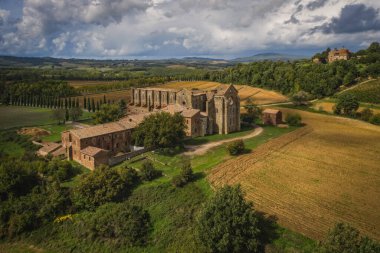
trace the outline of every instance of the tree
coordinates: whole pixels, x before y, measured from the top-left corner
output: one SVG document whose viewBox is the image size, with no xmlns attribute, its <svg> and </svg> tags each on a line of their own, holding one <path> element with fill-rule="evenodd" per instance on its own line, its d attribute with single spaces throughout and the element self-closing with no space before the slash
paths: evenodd
<svg viewBox="0 0 380 253">
<path fill-rule="evenodd" d="M 338 99 L 337 103 L 336 103 L 334 112 L 337 114 L 342 114 L 350 116 L 354 116 L 356 114 L 355 113 L 359 107 L 359 103 L 357 99 L 354 95 L 350 94 L 344 94 L 340 96 L 339 95 Z"/>
<path fill-rule="evenodd" d="M 79 222 L 77 222 L 78 237 L 83 237 L 83 233 L 94 240 L 99 240 L 113 243 L 119 246 L 139 246 L 144 245 L 147 241 L 149 232 L 151 228 L 151 225 L 149 213 L 140 207 L 130 205 L 126 203 L 122 203 L 118 204 L 114 203 L 108 203 L 98 208 L 95 213 L 86 213 L 79 217 Z"/>
<path fill-rule="evenodd" d="M 344 85 L 348 85 L 353 83 L 355 81 L 355 77 L 352 72 L 348 72 L 344 77 L 343 82 Z"/>
<path fill-rule="evenodd" d="M 288 125 L 293 126 L 300 126 L 302 121 L 302 119 L 300 115 L 300 114 L 297 113 L 293 114 L 289 113 L 288 115 L 287 113 L 285 120 Z"/>
<path fill-rule="evenodd" d="M 95 105 L 95 101 L 93 97 L 91 100 L 91 106 L 92 112 L 95 112 L 96 108 Z"/>
<path fill-rule="evenodd" d="M 74 190 L 74 200 L 76 204 L 79 208 L 88 209 L 93 209 L 97 206 L 107 203 L 107 202 L 118 201 L 126 197 L 131 190 L 122 178 L 115 169 L 109 168 L 105 166 L 101 166 L 89 174 L 86 174 Z"/>
<path fill-rule="evenodd" d="M 77 121 L 83 114 L 83 112 L 81 108 L 77 107 L 73 107 L 69 109 L 69 115 L 72 121 Z"/>
<path fill-rule="evenodd" d="M 257 252 L 258 244 L 259 244 L 258 237 L 260 231 L 258 227 L 258 219 L 252 207 L 252 203 L 245 201 L 240 186 L 225 186 L 225 187 L 218 189 L 213 197 L 207 201 L 200 214 L 198 222 L 198 233 L 201 241 L 208 247 L 211 252 Z"/>
<path fill-rule="evenodd" d="M 66 111 L 65 109 L 61 108 L 57 108 L 52 111 L 52 115 L 53 119 L 57 120 L 58 124 L 65 123 Z"/>
<path fill-rule="evenodd" d="M 181 173 L 178 175 L 173 177 L 172 182 L 172 184 L 176 187 L 181 187 L 185 185 L 189 182 L 190 182 L 194 179 L 194 175 L 192 169 L 191 164 L 189 160 L 185 160 L 184 162 L 183 160 L 183 164 L 181 168 Z"/>
<path fill-rule="evenodd" d="M 120 117 L 124 116 L 124 113 L 126 109 L 126 103 L 124 99 L 120 99 L 122 100 L 119 100 L 118 104 L 120 113 Z"/>
<path fill-rule="evenodd" d="M 86 97 L 83 97 L 83 108 L 86 109 L 87 109 L 87 101 Z"/>
<path fill-rule="evenodd" d="M 322 245 L 322 252 L 327 253 L 372 253 L 379 252 L 380 248 L 380 244 L 379 244 L 372 240 L 367 237 L 361 237 L 359 231 L 355 228 L 347 224 L 343 223 L 337 223 L 334 228 L 330 230 L 327 236 Z"/>
<path fill-rule="evenodd" d="M 91 107 L 91 103 L 90 98 L 87 98 L 87 108 L 88 112 L 91 112 L 92 108 Z"/>
<path fill-rule="evenodd" d="M 244 152 L 245 148 L 245 146 L 243 140 L 239 139 L 239 140 L 234 141 L 227 144 L 227 149 L 231 156 L 232 155 L 238 155 Z"/>
<path fill-rule="evenodd" d="M 255 120 L 259 118 L 262 112 L 262 109 L 256 105 L 254 103 L 252 98 L 248 98 L 246 104 L 244 105 L 244 109 L 245 107 L 247 113 L 241 115 L 242 119 L 242 121 L 249 123 L 254 123 L 255 121 Z"/>
<path fill-rule="evenodd" d="M 101 124 L 109 122 L 117 121 L 120 117 L 119 107 L 116 105 L 110 104 L 103 104 L 100 108 L 100 110 L 95 113 L 94 117 L 95 121 L 97 124 Z"/>
<path fill-rule="evenodd" d="M 310 94 L 304 91 L 300 91 L 298 92 L 292 96 L 292 100 L 293 104 L 298 106 L 303 105 L 308 105 L 308 101 L 310 100 Z"/>
<path fill-rule="evenodd" d="M 132 135 L 135 145 L 139 146 L 143 146 L 147 148 L 162 147 L 172 147 L 182 145 L 183 140 L 185 136 L 185 127 L 186 129 L 185 121 L 182 115 L 178 113 L 172 115 L 168 113 L 164 112 L 158 112 L 150 115 L 144 118 L 142 122 L 134 131 Z"/>
<path fill-rule="evenodd" d="M 140 178 L 145 181 L 151 181 L 158 177 L 159 177 L 162 175 L 161 171 L 155 169 L 153 165 L 150 161 L 145 161 L 142 165 L 142 167 L 140 171 Z"/>
</svg>

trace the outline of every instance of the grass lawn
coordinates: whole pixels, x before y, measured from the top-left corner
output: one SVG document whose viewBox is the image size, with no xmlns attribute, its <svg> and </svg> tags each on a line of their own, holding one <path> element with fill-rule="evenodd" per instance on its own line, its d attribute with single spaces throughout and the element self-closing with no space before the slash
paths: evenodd
<svg viewBox="0 0 380 253">
<path fill-rule="evenodd" d="M 189 139 L 185 141 L 185 145 L 199 145 L 211 142 L 228 139 L 239 137 L 241 137 L 250 133 L 253 129 L 253 127 L 246 127 L 242 129 L 241 130 L 241 131 L 233 133 L 223 135 L 217 134 L 210 135 L 199 137 Z"/>
<path fill-rule="evenodd" d="M 71 125 L 58 125 L 54 124 L 52 125 L 48 125 L 42 126 L 40 127 L 44 129 L 50 131 L 51 134 L 49 136 L 45 136 L 41 138 L 42 141 L 49 142 L 59 142 L 61 139 L 61 132 L 72 128 Z"/>
<path fill-rule="evenodd" d="M 24 154 L 25 150 L 24 149 L 20 144 L 12 142 L 0 142 L 0 153 L 4 153 L 10 156 L 15 157 L 20 157 Z"/>
<path fill-rule="evenodd" d="M 54 121 L 51 117 L 51 109 L 43 108 L 26 107 L 18 106 L 0 106 L 0 129 L 7 129 L 17 127 L 32 126 L 50 124 L 54 123 Z"/>
</svg>

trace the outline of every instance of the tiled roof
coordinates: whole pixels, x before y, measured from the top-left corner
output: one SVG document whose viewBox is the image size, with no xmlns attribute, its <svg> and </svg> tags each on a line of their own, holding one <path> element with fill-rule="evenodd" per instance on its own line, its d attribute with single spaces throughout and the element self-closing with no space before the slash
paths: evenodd
<svg viewBox="0 0 380 253">
<path fill-rule="evenodd" d="M 80 138 L 87 138 L 102 135 L 113 133 L 121 131 L 128 129 L 131 129 L 135 127 L 133 124 L 126 124 L 126 122 L 121 123 L 117 122 L 113 122 L 111 123 L 107 123 L 99 125 L 93 126 L 87 128 L 70 130 L 71 133 L 79 137 Z"/>
<path fill-rule="evenodd" d="M 171 104 L 161 109 L 161 111 L 166 112 L 173 114 L 176 113 L 180 113 L 186 118 L 192 117 L 197 114 L 197 113 L 201 111 L 197 109 L 188 108 L 178 104 Z"/>
<path fill-rule="evenodd" d="M 93 157 L 100 153 L 101 152 L 108 152 L 108 151 L 103 149 L 91 146 L 89 146 L 85 148 L 80 151 L 83 154 L 88 155 L 92 157 Z"/>
<path fill-rule="evenodd" d="M 43 152 L 50 153 L 56 150 L 61 147 L 61 144 L 56 143 L 52 142 L 47 142 L 49 143 L 44 143 L 44 146 L 38 150 L 40 151 L 38 152 Z"/>
<path fill-rule="evenodd" d="M 194 116 L 201 111 L 197 109 L 186 109 L 184 110 L 180 113 L 184 116 L 182 117 L 189 118 L 190 118 Z"/>
<path fill-rule="evenodd" d="M 281 111 L 274 109 L 265 109 L 263 112 L 263 113 L 276 114 Z"/>
</svg>

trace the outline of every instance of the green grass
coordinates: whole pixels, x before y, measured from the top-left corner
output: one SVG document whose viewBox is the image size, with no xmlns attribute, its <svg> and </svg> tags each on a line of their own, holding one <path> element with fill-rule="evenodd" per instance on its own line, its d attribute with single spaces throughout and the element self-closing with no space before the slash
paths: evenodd
<svg viewBox="0 0 380 253">
<path fill-rule="evenodd" d="M 47 142 L 57 142 L 61 141 L 61 133 L 64 131 L 72 128 L 71 125 L 59 125 L 53 124 L 55 125 L 48 125 L 42 126 L 40 127 L 44 129 L 50 131 L 51 134 L 47 136 L 42 137 L 41 140 Z"/>
<path fill-rule="evenodd" d="M 228 139 L 245 136 L 252 132 L 253 128 L 254 127 L 247 127 L 238 132 L 223 135 L 217 134 L 209 135 L 201 137 L 192 138 L 185 141 L 185 145 L 199 145 L 211 142 Z"/>
<path fill-rule="evenodd" d="M 137 187 L 126 201 L 132 204 L 138 205 L 149 211 L 153 227 L 150 237 L 150 242 L 146 247 L 124 248 L 118 248 L 111 245 L 91 241 L 77 236 L 71 230 L 63 230 L 58 233 L 51 234 L 54 225 L 50 224 L 34 232 L 31 236 L 24 239 L 23 244 L 29 243 L 54 252 L 69 252 L 75 244 L 75 252 L 208 252 L 203 247 L 196 234 L 196 220 L 203 203 L 214 193 L 205 176 L 210 169 L 228 159 L 232 158 L 227 152 L 225 146 L 221 145 L 207 152 L 207 154 L 193 157 L 191 161 L 196 180 L 181 188 L 175 188 L 171 183 L 172 177 L 180 172 L 181 163 L 184 158 L 180 149 L 170 155 L 159 152 L 149 152 L 134 158 L 116 167 L 121 170 L 125 165 L 139 170 L 145 159 L 151 160 L 156 168 L 163 171 L 163 176 L 150 182 L 145 182 Z M 264 227 L 272 236 L 268 246 L 276 252 L 308 252 L 316 246 L 313 241 L 301 235 L 276 226 L 268 226 Z M 250 152 L 260 145 L 270 140 L 295 129 L 291 128 L 286 129 L 273 127 L 264 127 L 264 132 L 260 135 L 244 141 L 248 152 Z M 67 187 L 73 187 L 79 182 L 81 175 L 77 175 L 73 180 L 61 184 Z M 17 247 L 13 247 L 13 252 L 23 252 L 21 248 L 17 251 Z M 83 173 L 89 173 L 88 169 L 84 169 Z"/>
<path fill-rule="evenodd" d="M 50 124 L 54 123 L 54 121 L 51 117 L 51 109 L 43 108 L 38 108 L 15 106 L 0 106 L 0 129 L 7 129 L 17 127 L 32 126 Z"/>
<path fill-rule="evenodd" d="M 10 156 L 15 157 L 20 157 L 24 155 L 25 150 L 20 144 L 13 142 L 0 142 L 0 153 L 4 153 Z"/>
</svg>

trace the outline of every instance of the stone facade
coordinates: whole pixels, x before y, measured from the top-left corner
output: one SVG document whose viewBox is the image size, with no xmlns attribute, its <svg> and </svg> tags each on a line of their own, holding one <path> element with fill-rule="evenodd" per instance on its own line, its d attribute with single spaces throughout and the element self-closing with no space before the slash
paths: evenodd
<svg viewBox="0 0 380 253">
<path fill-rule="evenodd" d="M 328 55 L 328 62 L 330 63 L 339 60 L 348 60 L 350 57 L 350 51 L 348 49 L 342 48 L 340 49 L 335 49 L 330 51 Z"/>
<path fill-rule="evenodd" d="M 269 125 L 273 125 L 275 126 L 282 123 L 282 113 L 280 110 L 270 109 L 265 109 L 262 113 L 262 120 L 264 124 Z"/>
<path fill-rule="evenodd" d="M 225 86 L 222 85 L 216 89 L 210 91 L 181 89 L 181 90 L 157 88 L 133 88 L 131 105 L 144 107 L 151 111 L 156 109 L 163 110 L 172 105 L 176 105 L 183 108 L 181 113 L 186 116 L 186 110 L 198 110 L 199 114 L 194 113 L 190 119 L 185 119 L 188 124 L 188 135 L 193 137 L 203 135 L 216 133 L 221 134 L 226 134 L 240 130 L 240 99 L 237 91 L 233 85 Z M 152 94 L 152 100 L 149 94 Z"/>
</svg>

